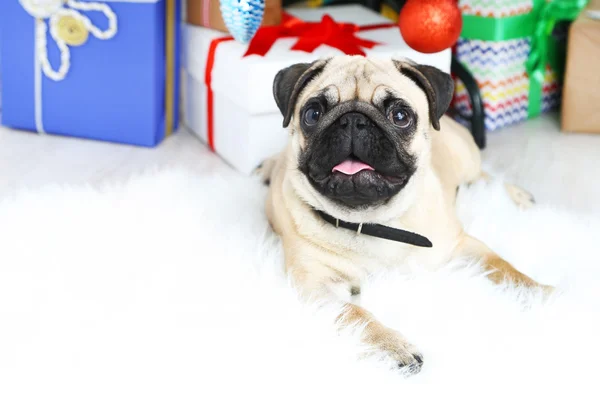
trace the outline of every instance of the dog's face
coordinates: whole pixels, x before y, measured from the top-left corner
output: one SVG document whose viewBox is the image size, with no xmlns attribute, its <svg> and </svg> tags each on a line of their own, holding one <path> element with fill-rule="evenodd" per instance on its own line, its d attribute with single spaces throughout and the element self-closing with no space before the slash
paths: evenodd
<svg viewBox="0 0 600 400">
<path fill-rule="evenodd" d="M 342 56 L 307 64 L 296 64 L 279 72 L 274 81 L 274 93 L 276 101 L 284 117 L 284 125 L 290 129 L 297 166 L 307 187 L 301 189 L 339 209 L 356 211 L 388 206 L 409 183 L 420 167 L 427 162 L 430 148 L 428 135 L 432 128 L 439 130 L 439 120 L 447 108 L 452 97 L 453 85 L 450 76 L 432 67 L 417 65 L 408 61 L 378 60 L 354 56 Z"/>
</svg>

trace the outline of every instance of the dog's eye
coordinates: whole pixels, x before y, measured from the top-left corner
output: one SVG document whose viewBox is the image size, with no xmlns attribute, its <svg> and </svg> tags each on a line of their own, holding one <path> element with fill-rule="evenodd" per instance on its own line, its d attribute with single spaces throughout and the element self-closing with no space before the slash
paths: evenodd
<svg viewBox="0 0 600 400">
<path fill-rule="evenodd" d="M 389 115 L 390 121 L 400 128 L 405 128 L 409 127 L 412 123 L 412 114 L 405 108 L 401 107 L 397 107 L 392 109 Z"/>
<path fill-rule="evenodd" d="M 310 106 L 304 111 L 304 115 L 303 118 L 306 125 L 311 126 L 315 125 L 319 120 L 322 114 L 322 110 L 319 104 L 314 104 Z"/>
</svg>

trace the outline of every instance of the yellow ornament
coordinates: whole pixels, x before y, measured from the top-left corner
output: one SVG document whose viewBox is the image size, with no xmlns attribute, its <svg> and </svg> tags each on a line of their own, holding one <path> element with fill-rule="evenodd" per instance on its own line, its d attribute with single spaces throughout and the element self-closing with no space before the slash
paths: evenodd
<svg viewBox="0 0 600 400">
<path fill-rule="evenodd" d="M 89 32 L 82 21 L 72 16 L 62 16 L 57 23 L 57 29 L 58 37 L 68 45 L 73 46 L 79 46 L 85 43 L 89 36 Z"/>
</svg>

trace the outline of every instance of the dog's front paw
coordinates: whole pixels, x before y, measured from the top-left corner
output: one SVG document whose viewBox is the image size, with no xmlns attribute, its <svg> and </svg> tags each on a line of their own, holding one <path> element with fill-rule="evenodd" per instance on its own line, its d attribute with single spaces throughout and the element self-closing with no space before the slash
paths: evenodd
<svg viewBox="0 0 600 400">
<path fill-rule="evenodd" d="M 373 338 L 372 344 L 387 357 L 391 359 L 402 371 L 411 375 L 416 374 L 420 372 L 424 361 L 423 355 L 399 333 L 390 329 L 378 336 Z"/>
<path fill-rule="evenodd" d="M 532 194 L 525 190 L 515 185 L 506 183 L 505 186 L 508 193 L 514 203 L 522 209 L 528 209 L 534 206 L 535 200 Z"/>
<path fill-rule="evenodd" d="M 396 348 L 389 352 L 390 355 L 394 360 L 397 364 L 398 367 L 412 375 L 420 372 L 423 364 L 424 357 L 414 346 L 407 342 L 402 342 L 404 343 L 399 344 Z"/>
<path fill-rule="evenodd" d="M 257 166 L 253 172 L 255 175 L 259 176 L 265 185 L 270 185 L 271 178 L 276 162 L 276 157 L 272 157 L 265 160 L 258 166 Z"/>
</svg>

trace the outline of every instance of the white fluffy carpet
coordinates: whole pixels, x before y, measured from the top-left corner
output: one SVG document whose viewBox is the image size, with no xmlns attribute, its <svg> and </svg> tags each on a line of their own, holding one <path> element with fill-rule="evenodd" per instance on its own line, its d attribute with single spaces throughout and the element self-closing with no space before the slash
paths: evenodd
<svg viewBox="0 0 600 400">
<path fill-rule="evenodd" d="M 351 335 L 338 335 L 331 323 L 333 310 L 317 311 L 301 306 L 282 275 L 282 254 L 276 238 L 270 233 L 263 211 L 264 188 L 246 178 L 201 177 L 177 169 L 134 178 L 125 185 L 101 189 L 52 187 L 2 200 L 0 208 L 0 400 L 169 399 L 436 399 L 600 399 L 598 376 L 600 357 L 600 254 L 598 216 L 577 216 L 540 206 L 524 213 L 515 208 L 499 184 L 477 186 L 461 192 L 459 210 L 469 232 L 479 237 L 522 270 L 545 283 L 558 285 L 564 293 L 545 306 L 527 294 L 497 289 L 471 268 L 445 268 L 434 274 L 418 270 L 412 276 L 382 275 L 363 288 L 362 303 L 388 325 L 401 331 L 425 354 L 425 365 L 420 375 L 406 379 L 375 360 L 356 362 L 357 340 Z"/>
</svg>

